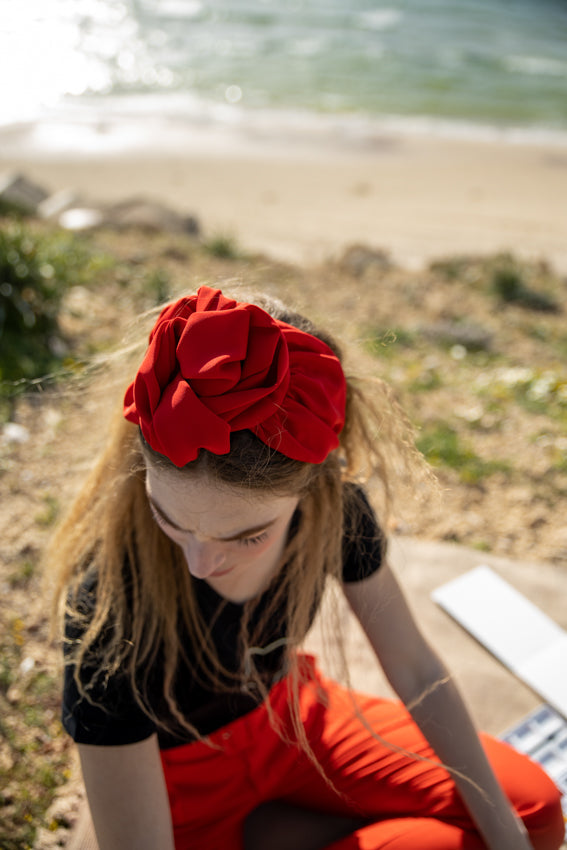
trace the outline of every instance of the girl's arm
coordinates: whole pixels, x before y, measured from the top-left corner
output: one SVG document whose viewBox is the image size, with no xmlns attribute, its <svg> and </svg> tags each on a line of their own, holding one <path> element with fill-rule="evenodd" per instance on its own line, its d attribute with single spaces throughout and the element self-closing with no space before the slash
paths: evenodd
<svg viewBox="0 0 567 850">
<path fill-rule="evenodd" d="M 368 637 L 391 685 L 406 705 L 413 718 L 443 763 L 467 777 L 468 781 L 457 775 L 453 777 L 462 799 L 489 850 L 533 850 L 523 823 L 514 813 L 489 764 L 468 711 L 447 669 L 420 632 L 399 585 L 389 566 L 384 564 L 377 572 L 361 582 L 344 584 L 345 595 Z"/>
<path fill-rule="evenodd" d="M 89 805 L 100 850 L 174 850 L 173 832 L 169 804 L 156 735 L 141 742 L 119 746 L 98 746 L 79 744 L 78 748 Z"/>
</svg>

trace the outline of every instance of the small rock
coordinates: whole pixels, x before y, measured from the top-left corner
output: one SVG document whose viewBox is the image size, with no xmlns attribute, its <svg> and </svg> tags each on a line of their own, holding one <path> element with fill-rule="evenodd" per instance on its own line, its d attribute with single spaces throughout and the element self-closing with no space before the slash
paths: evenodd
<svg viewBox="0 0 567 850">
<path fill-rule="evenodd" d="M 7 745 L 0 745 L 0 769 L 7 775 L 9 775 L 15 764 L 13 756 Z M 10 797 L 6 790 L 2 792 L 3 801 L 3 805 L 6 805 L 11 802 L 13 798 Z"/>
<path fill-rule="evenodd" d="M 35 661 L 32 657 L 26 656 L 21 662 L 19 666 L 19 671 L 22 675 L 26 675 L 34 669 L 35 665 Z"/>
<path fill-rule="evenodd" d="M 20 702 L 22 697 L 22 693 L 21 689 L 14 685 L 11 685 L 8 689 L 6 693 L 6 698 L 9 703 L 14 704 Z"/>
<path fill-rule="evenodd" d="M 68 230 L 75 231 L 83 231 L 99 227 L 105 223 L 104 215 L 99 209 L 92 207 L 73 207 L 66 210 L 60 215 L 58 220 L 61 227 Z"/>
<path fill-rule="evenodd" d="M 345 271 L 355 277 L 361 277 L 366 273 L 369 268 L 381 272 L 386 272 L 392 269 L 394 265 L 386 252 L 380 249 L 373 249 L 363 245 L 352 245 L 347 248 L 339 261 L 339 266 Z"/>
<path fill-rule="evenodd" d="M 45 428 L 51 432 L 56 430 L 63 418 L 63 414 L 59 409 L 52 407 L 47 407 L 42 414 L 42 421 Z"/>
<path fill-rule="evenodd" d="M 461 344 L 456 344 L 451 347 L 450 352 L 451 358 L 457 361 L 460 361 L 466 358 L 467 352 L 467 348 Z"/>
<path fill-rule="evenodd" d="M 77 285 L 70 288 L 66 294 L 64 300 L 65 309 L 69 310 L 72 314 L 82 315 L 86 313 L 90 310 L 91 300 L 91 294 L 87 288 L 79 285 Z"/>
<path fill-rule="evenodd" d="M 15 209 L 25 214 L 35 215 L 39 206 L 48 196 L 48 192 L 42 187 L 32 182 L 22 175 L 15 173 L 8 173 L 0 176 L 0 203 L 7 206 Z"/>
<path fill-rule="evenodd" d="M 166 232 L 197 236 L 200 231 L 199 221 L 193 216 L 184 216 L 160 203 L 142 197 L 130 199 L 108 207 L 105 212 L 104 225 L 118 229 L 137 228 L 152 233 Z"/>
<path fill-rule="evenodd" d="M 423 325 L 420 330 L 422 334 L 433 341 L 440 342 L 453 347 L 460 346 L 470 351 L 483 351 L 490 350 L 493 338 L 492 333 L 478 323 L 442 320 L 431 324 Z"/>
<path fill-rule="evenodd" d="M 168 259 L 178 262 L 186 262 L 188 258 L 188 253 L 176 246 L 167 246 L 162 252 L 161 256 Z"/>
<path fill-rule="evenodd" d="M 2 432 L 3 440 L 9 444 L 23 444 L 29 441 L 30 435 L 29 429 L 19 424 L 11 422 L 9 422 L 4 425 Z"/>
</svg>

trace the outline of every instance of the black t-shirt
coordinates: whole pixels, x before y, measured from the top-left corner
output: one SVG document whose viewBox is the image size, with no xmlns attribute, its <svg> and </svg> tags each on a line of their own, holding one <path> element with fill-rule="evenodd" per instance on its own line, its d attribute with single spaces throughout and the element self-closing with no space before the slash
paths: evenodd
<svg viewBox="0 0 567 850">
<path fill-rule="evenodd" d="M 158 724 L 136 701 L 129 679 L 120 672 L 106 680 L 100 675 L 92 686 L 93 668 L 86 663 L 81 669 L 81 681 L 89 684 L 89 698 L 81 697 L 74 679 L 74 665 L 67 659 L 64 682 L 62 721 L 66 730 L 77 743 L 112 745 L 135 743 L 157 732 L 160 748 L 167 749 L 194 739 L 171 715 L 163 694 L 162 666 L 159 653 L 151 670 L 143 670 L 143 693 L 152 714 L 167 724 L 167 729 Z M 238 688 L 217 688 L 204 677 L 195 675 L 195 660 L 188 658 L 180 663 L 176 676 L 174 690 L 177 703 L 185 719 L 203 735 L 209 734 L 257 707 L 262 696 L 245 682 Z M 375 572 L 382 563 L 385 540 L 363 490 L 357 488 L 356 513 L 346 520 L 343 544 L 343 582 L 348 583 L 363 580 Z M 245 604 L 226 601 L 204 580 L 194 579 L 194 589 L 198 606 L 205 623 L 212 624 L 211 637 L 224 669 L 237 673 L 242 667 L 238 651 L 241 622 Z M 282 674 L 285 652 L 283 618 L 273 617 L 263 635 L 263 651 L 254 658 L 255 666 L 268 686 Z M 92 572 L 86 576 L 80 592 L 81 606 L 86 613 L 93 610 L 96 596 L 96 575 Z M 66 645 L 71 646 L 81 639 L 81 629 L 69 619 L 66 624 Z M 268 589 L 259 599 L 252 614 L 252 623 L 263 614 L 272 591 Z M 180 632 L 182 646 L 190 647 L 189 637 L 182 625 Z"/>
</svg>

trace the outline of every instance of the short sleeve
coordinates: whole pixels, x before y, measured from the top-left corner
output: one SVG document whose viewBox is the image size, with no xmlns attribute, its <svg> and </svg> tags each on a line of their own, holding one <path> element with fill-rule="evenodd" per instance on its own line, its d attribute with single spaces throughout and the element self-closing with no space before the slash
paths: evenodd
<svg viewBox="0 0 567 850">
<path fill-rule="evenodd" d="M 379 569 L 385 557 L 387 545 L 385 536 L 377 521 L 374 511 L 368 500 L 367 495 L 361 487 L 351 484 L 346 484 L 344 497 L 345 507 L 343 544 L 343 583 L 354 583 L 368 578 Z"/>
<path fill-rule="evenodd" d="M 155 724 L 137 702 L 128 677 L 120 671 L 115 675 L 107 677 L 92 660 L 86 659 L 79 670 L 79 681 L 86 690 L 86 694 L 81 693 L 75 677 L 76 666 L 72 658 L 74 649 L 80 641 L 88 623 L 88 614 L 93 612 L 96 588 L 91 576 L 79 591 L 79 609 L 84 619 L 78 621 L 70 616 L 66 616 L 64 649 L 65 663 L 61 720 L 64 728 L 76 743 L 81 743 L 106 746 L 136 743 L 150 737 L 155 730 Z M 93 656 L 97 655 L 95 646 L 93 650 Z"/>
</svg>

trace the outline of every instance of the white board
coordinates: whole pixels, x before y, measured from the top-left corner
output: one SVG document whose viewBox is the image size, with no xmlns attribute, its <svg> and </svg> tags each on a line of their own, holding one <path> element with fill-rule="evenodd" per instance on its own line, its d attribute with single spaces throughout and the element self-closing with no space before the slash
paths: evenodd
<svg viewBox="0 0 567 850">
<path fill-rule="evenodd" d="M 524 596 L 487 566 L 481 565 L 433 591 L 432 598 L 437 603 L 495 656 L 565 718 L 567 718 L 567 633 Z"/>
</svg>

